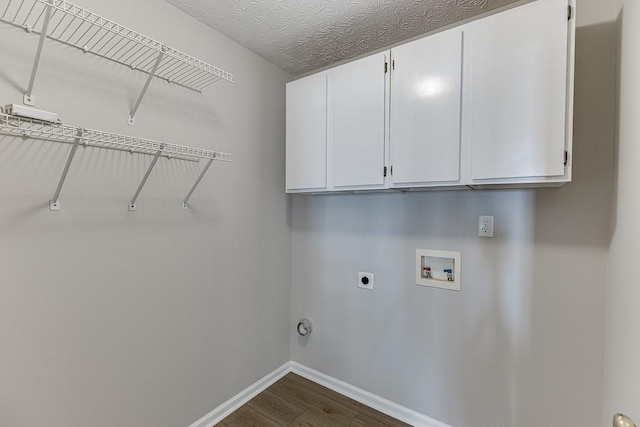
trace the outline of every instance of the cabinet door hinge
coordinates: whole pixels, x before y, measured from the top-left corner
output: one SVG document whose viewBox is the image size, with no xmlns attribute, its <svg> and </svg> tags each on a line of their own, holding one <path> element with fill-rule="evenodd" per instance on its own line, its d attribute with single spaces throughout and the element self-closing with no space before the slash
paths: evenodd
<svg viewBox="0 0 640 427">
<path fill-rule="evenodd" d="M 390 167 L 390 173 L 392 177 L 393 175 L 393 166 Z"/>
<path fill-rule="evenodd" d="M 386 177 L 387 177 L 387 168 L 385 165 L 383 171 L 383 176 Z"/>
<path fill-rule="evenodd" d="M 392 70 L 395 70 L 395 60 L 392 60 Z"/>
<path fill-rule="evenodd" d="M 384 68 L 384 72 L 387 73 L 388 71 L 388 62 L 385 61 Z"/>
<path fill-rule="evenodd" d="M 571 5 L 568 5 L 568 20 L 571 20 L 572 18 L 573 12 L 572 14 L 573 10 L 573 9 Z"/>
<path fill-rule="evenodd" d="M 566 149 L 564 152 L 564 164 L 565 166 L 568 165 L 568 156 L 569 158 L 568 152 Z"/>
</svg>

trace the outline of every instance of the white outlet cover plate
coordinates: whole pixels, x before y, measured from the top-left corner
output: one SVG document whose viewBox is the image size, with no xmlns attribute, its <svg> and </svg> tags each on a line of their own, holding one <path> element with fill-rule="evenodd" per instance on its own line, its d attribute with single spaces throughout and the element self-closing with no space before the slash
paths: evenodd
<svg viewBox="0 0 640 427">
<path fill-rule="evenodd" d="M 494 216 L 480 216 L 478 223 L 478 237 L 486 237 L 490 238 L 494 237 Z"/>
<path fill-rule="evenodd" d="M 358 279 L 357 283 L 359 288 L 371 290 L 375 289 L 374 288 L 374 274 L 369 272 L 358 272 Z M 366 284 L 363 283 L 363 278 L 367 277 L 368 283 Z"/>
</svg>

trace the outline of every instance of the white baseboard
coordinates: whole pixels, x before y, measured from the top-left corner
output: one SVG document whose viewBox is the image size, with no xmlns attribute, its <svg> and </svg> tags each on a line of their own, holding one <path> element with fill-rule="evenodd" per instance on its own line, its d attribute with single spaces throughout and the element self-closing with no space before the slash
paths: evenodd
<svg viewBox="0 0 640 427">
<path fill-rule="evenodd" d="M 190 425 L 190 427 L 210 427 L 214 426 L 249 401 L 290 372 L 290 368 L 291 362 L 288 362 L 283 365 L 261 379 L 225 402 L 209 413 L 197 421 Z"/>
<path fill-rule="evenodd" d="M 351 385 L 347 383 L 315 370 L 295 362 L 291 362 L 291 372 L 301 376 L 376 410 L 392 417 L 416 427 L 452 427 L 446 424 L 381 397 Z"/>
<path fill-rule="evenodd" d="M 290 372 L 292 372 L 385 414 L 416 427 L 452 427 L 446 424 L 410 409 L 351 385 L 335 378 L 295 362 L 291 361 L 278 368 L 224 403 L 194 423 L 189 427 L 213 427 L 229 415 Z"/>
</svg>

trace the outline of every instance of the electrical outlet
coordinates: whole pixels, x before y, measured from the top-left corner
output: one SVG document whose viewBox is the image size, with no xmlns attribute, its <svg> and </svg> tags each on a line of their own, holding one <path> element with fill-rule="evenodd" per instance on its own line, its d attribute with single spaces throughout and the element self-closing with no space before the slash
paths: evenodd
<svg viewBox="0 0 640 427">
<path fill-rule="evenodd" d="M 373 290 L 374 286 L 374 275 L 373 273 L 365 272 L 358 272 L 358 287 L 364 289 Z"/>
<path fill-rule="evenodd" d="M 494 216 L 480 216 L 478 226 L 478 237 L 488 237 L 490 238 L 494 237 Z"/>
</svg>

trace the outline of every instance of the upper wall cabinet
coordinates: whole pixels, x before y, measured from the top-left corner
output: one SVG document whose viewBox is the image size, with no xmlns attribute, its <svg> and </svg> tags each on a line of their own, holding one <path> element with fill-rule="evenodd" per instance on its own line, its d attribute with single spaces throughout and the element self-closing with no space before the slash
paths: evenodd
<svg viewBox="0 0 640 427">
<path fill-rule="evenodd" d="M 287 85 L 286 106 L 286 190 L 292 192 L 299 191 L 320 190 L 325 189 L 327 184 L 327 121 L 326 117 L 327 103 L 327 73 L 325 72 L 292 82 Z"/>
<path fill-rule="evenodd" d="M 466 83 L 468 87 L 466 139 L 471 151 L 471 178 L 474 183 L 481 183 L 485 180 L 496 182 L 518 182 L 517 179 L 536 177 L 561 181 L 565 180 L 565 150 L 569 150 L 571 121 L 567 121 L 567 108 L 572 84 L 567 85 L 571 40 L 568 22 L 567 2 L 559 0 L 539 0 L 468 24 L 465 36 L 468 72 Z"/>
<path fill-rule="evenodd" d="M 458 183 L 460 178 L 460 146 L 461 92 L 463 32 L 458 28 L 409 43 L 392 50 L 390 141 L 390 161 L 392 168 L 392 187 L 402 187 L 449 182 Z"/>
<path fill-rule="evenodd" d="M 322 192 L 435 188 L 468 188 L 558 186 L 571 181 L 572 158 L 574 37 L 575 33 L 574 0 L 538 0 L 391 49 L 288 84 L 287 192 Z M 314 89 L 306 94 L 300 90 L 318 78 Z M 304 182 L 293 185 L 291 175 Z"/>
<path fill-rule="evenodd" d="M 329 176 L 330 184 L 337 189 L 384 188 L 385 180 L 385 132 L 387 72 L 388 66 L 388 51 L 337 67 L 328 71 L 328 142 L 330 163 L 329 168 L 330 172 Z"/>
</svg>

